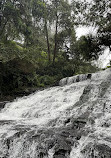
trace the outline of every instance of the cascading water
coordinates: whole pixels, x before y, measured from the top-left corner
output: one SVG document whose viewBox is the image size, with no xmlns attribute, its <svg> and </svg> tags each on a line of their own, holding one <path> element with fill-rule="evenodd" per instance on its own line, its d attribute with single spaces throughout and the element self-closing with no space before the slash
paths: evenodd
<svg viewBox="0 0 111 158">
<path fill-rule="evenodd" d="M 40 91 L 26 97 L 20 98 L 11 103 L 7 103 L 0 113 L 0 158 L 111 158 L 111 69 L 107 69 L 107 70 L 100 72 L 92 74 L 80 75 L 63 79 L 60 82 L 60 86 L 46 89 L 47 90 Z"/>
</svg>

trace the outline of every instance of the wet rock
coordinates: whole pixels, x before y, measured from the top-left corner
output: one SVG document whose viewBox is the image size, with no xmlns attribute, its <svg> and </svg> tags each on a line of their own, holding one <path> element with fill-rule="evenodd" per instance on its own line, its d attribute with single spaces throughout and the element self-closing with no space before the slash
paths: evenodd
<svg viewBox="0 0 111 158">
<path fill-rule="evenodd" d="M 47 150 L 44 148 L 42 149 L 37 150 L 39 151 L 38 156 L 39 158 L 43 158 L 46 154 L 47 156 Z"/>
<path fill-rule="evenodd" d="M 59 83 L 60 86 L 68 85 L 76 82 L 80 82 L 88 79 L 91 79 L 92 74 L 79 74 L 81 75 L 76 75 L 74 76 L 61 79 Z"/>
<path fill-rule="evenodd" d="M 60 150 L 71 151 L 71 146 L 66 140 L 62 139 L 57 139 L 57 141 L 54 147 L 54 149 L 56 152 Z"/>
<path fill-rule="evenodd" d="M 106 158 L 111 158 L 111 149 L 108 145 L 104 144 L 97 144 L 99 145 L 95 145 L 95 149 L 99 151 L 99 155 L 103 155 L 108 157 Z"/>
<path fill-rule="evenodd" d="M 68 158 L 65 156 L 61 155 L 57 155 L 55 154 L 53 158 Z"/>
<path fill-rule="evenodd" d="M 83 155 L 84 158 L 88 157 L 89 158 L 89 157 L 92 158 L 111 158 L 111 149 L 108 145 L 104 144 L 94 143 L 95 142 L 91 142 L 87 144 L 82 151 L 81 151 L 84 156 Z"/>
<path fill-rule="evenodd" d="M 62 131 L 58 134 L 61 136 L 66 138 L 69 137 L 70 133 L 71 132 L 64 130 L 60 130 Z"/>
<path fill-rule="evenodd" d="M 108 128 L 110 125 L 108 122 L 106 122 L 101 126 L 104 127 Z"/>
<path fill-rule="evenodd" d="M 87 74 L 87 79 L 91 79 L 92 74 Z"/>
<path fill-rule="evenodd" d="M 14 123 L 14 121 L 10 120 L 0 120 L 0 125 L 3 125 L 1 126 L 6 125 L 7 125 L 11 123 Z"/>
<path fill-rule="evenodd" d="M 80 140 L 80 139 L 82 135 L 79 135 L 75 138 L 78 140 Z"/>
<path fill-rule="evenodd" d="M 64 123 L 65 125 L 69 123 L 70 123 L 70 118 L 68 118 L 68 119 L 64 121 Z"/>
<path fill-rule="evenodd" d="M 103 81 L 100 86 L 101 86 L 101 91 L 100 89 L 99 97 L 103 97 L 108 88 L 110 84 L 110 80 L 108 81 L 107 79 L 107 82 L 105 82 Z"/>
<path fill-rule="evenodd" d="M 0 102 L 0 110 L 4 108 L 6 103 L 8 103 L 8 101 L 3 101 L 5 102 Z"/>
<path fill-rule="evenodd" d="M 55 139 L 53 138 L 46 138 L 44 141 L 46 145 L 46 147 L 48 150 L 52 148 L 53 148 L 53 147 L 55 143 Z"/>
<path fill-rule="evenodd" d="M 79 129 L 83 128 L 87 122 L 88 120 L 88 116 L 89 118 L 90 113 L 91 112 L 87 111 L 79 117 L 75 119 L 72 118 L 71 123 L 72 121 L 72 126 L 73 124 L 74 128 Z"/>
<path fill-rule="evenodd" d="M 8 150 L 9 150 L 10 146 L 10 139 L 7 139 L 6 142 Z"/>
<path fill-rule="evenodd" d="M 88 120 L 88 124 L 89 122 L 92 126 L 95 122 L 95 121 L 94 117 L 89 117 Z"/>
<path fill-rule="evenodd" d="M 104 141 L 111 142 L 111 137 L 107 137 L 103 139 L 106 140 Z"/>
<path fill-rule="evenodd" d="M 53 158 L 68 158 L 66 157 L 67 151 L 65 150 L 61 149 L 57 151 L 54 153 L 54 154 Z"/>
</svg>

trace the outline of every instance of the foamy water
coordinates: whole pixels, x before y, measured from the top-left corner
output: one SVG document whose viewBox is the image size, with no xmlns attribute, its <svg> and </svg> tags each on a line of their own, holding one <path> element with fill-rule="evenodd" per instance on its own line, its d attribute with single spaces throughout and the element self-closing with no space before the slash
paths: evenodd
<svg viewBox="0 0 111 158">
<path fill-rule="evenodd" d="M 40 136 L 33 140 L 34 139 L 29 140 L 29 136 L 30 137 L 36 136 L 39 130 L 47 129 L 48 130 L 52 129 L 55 130 L 64 127 L 64 121 L 68 118 L 76 118 L 88 111 L 90 114 L 88 115 L 87 122 L 84 128 L 87 134 L 82 136 L 77 142 L 76 145 L 72 145 L 72 149 L 68 157 L 73 158 L 89 158 L 90 151 L 85 149 L 88 144 L 91 144 L 91 149 L 94 144 L 105 144 L 111 147 L 111 143 L 106 138 L 111 137 L 111 76 L 111 69 L 107 69 L 107 70 L 93 74 L 91 74 L 89 78 L 88 75 L 83 75 L 67 78 L 60 81 L 60 86 L 55 87 L 46 89 L 47 90 L 40 91 L 26 97 L 20 98 L 15 100 L 11 103 L 7 103 L 4 109 L 0 113 L 0 158 L 36 158 L 41 156 L 37 153 L 42 150 L 37 147 L 41 144 L 42 148 L 46 148 L 44 142 L 47 137 L 51 139 L 53 138 L 50 133 L 46 135 Z M 43 154 L 42 153 L 42 157 L 47 158 L 52 158 L 55 150 L 52 146 L 47 152 L 47 155 Z M 99 154 L 94 151 L 95 156 Z M 94 121 L 92 124 L 92 120 Z M 71 138 L 74 140 L 75 138 Z"/>
</svg>

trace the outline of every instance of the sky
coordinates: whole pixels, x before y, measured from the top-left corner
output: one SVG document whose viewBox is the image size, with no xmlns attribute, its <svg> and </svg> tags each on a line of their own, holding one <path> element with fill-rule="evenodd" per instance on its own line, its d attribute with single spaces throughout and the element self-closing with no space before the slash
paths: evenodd
<svg viewBox="0 0 111 158">
<path fill-rule="evenodd" d="M 91 34 L 96 35 L 97 31 L 97 29 L 93 27 L 84 27 L 86 26 L 82 27 L 83 26 L 79 27 L 76 29 L 76 34 L 77 38 L 79 38 L 84 35 Z"/>
</svg>

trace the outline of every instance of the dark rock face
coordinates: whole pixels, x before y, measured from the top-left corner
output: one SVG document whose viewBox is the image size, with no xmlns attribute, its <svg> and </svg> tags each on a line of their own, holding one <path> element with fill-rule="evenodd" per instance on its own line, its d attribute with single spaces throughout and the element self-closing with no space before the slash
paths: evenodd
<svg viewBox="0 0 111 158">
<path fill-rule="evenodd" d="M 72 77 L 67 77 L 61 80 L 60 79 L 59 85 L 61 86 L 68 85 L 73 83 L 80 82 L 86 80 L 91 79 L 92 74 L 79 74 L 81 75 L 77 75 Z"/>
<path fill-rule="evenodd" d="M 88 74 L 87 77 L 87 79 L 91 79 L 92 74 Z"/>
<path fill-rule="evenodd" d="M 0 110 L 4 108 L 6 103 L 8 103 L 8 101 L 3 101 L 5 102 L 0 102 Z"/>
<path fill-rule="evenodd" d="M 54 158 L 67 158 L 65 155 L 67 154 L 67 150 L 59 149 L 61 150 L 56 151 L 53 157 Z"/>
<path fill-rule="evenodd" d="M 81 152 L 88 156 L 88 157 L 93 158 L 97 158 L 95 157 L 100 158 L 111 158 L 111 148 L 108 146 L 104 144 L 94 143 L 96 144 L 90 143 L 81 151 Z"/>
<path fill-rule="evenodd" d="M 111 158 L 111 148 L 108 146 L 104 144 L 97 144 L 99 145 L 95 145 L 95 149 L 98 150 L 100 156 L 106 157 L 107 154 L 107 158 Z"/>
</svg>

